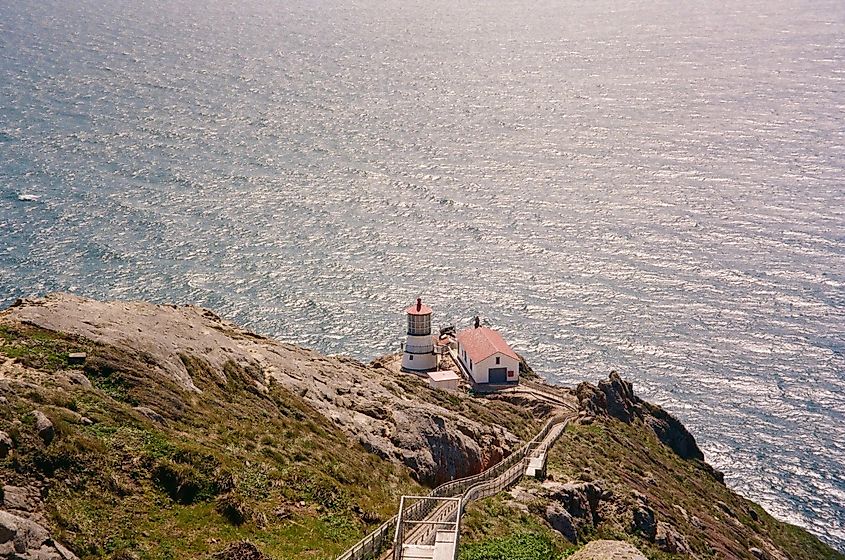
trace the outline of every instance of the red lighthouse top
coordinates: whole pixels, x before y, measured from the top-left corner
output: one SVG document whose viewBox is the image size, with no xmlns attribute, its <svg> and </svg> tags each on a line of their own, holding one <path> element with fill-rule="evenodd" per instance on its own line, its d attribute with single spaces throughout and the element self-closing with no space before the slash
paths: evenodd
<svg viewBox="0 0 845 560">
<path fill-rule="evenodd" d="M 429 306 L 422 304 L 421 298 L 417 298 L 416 303 L 405 310 L 408 315 L 428 315 L 432 314 L 432 310 Z"/>
</svg>

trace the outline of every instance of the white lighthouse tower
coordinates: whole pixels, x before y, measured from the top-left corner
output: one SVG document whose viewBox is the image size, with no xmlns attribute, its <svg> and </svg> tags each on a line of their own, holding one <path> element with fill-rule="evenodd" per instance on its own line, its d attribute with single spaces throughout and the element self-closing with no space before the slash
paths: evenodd
<svg viewBox="0 0 845 560">
<path fill-rule="evenodd" d="M 431 334 L 431 321 L 432 309 L 422 303 L 421 298 L 418 298 L 415 304 L 406 309 L 407 319 L 407 338 L 402 359 L 402 369 L 415 372 L 426 372 L 436 369 L 436 356 L 434 352 L 434 346 Z"/>
</svg>

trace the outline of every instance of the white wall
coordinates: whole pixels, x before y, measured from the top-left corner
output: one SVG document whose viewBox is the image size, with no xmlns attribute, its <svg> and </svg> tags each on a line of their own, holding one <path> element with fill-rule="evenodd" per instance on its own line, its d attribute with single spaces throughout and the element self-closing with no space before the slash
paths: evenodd
<svg viewBox="0 0 845 560">
<path fill-rule="evenodd" d="M 509 372 L 514 371 L 513 377 L 507 377 L 508 381 L 513 382 L 518 382 L 519 378 L 519 365 L 517 360 L 501 353 L 497 353 L 474 365 L 473 377 L 477 383 L 489 383 L 488 369 L 493 368 L 498 368 L 505 367 Z M 500 363 L 496 364 L 496 357 L 500 358 Z"/>
<path fill-rule="evenodd" d="M 402 359 L 402 368 L 412 370 L 422 371 L 435 369 L 436 365 L 436 357 L 433 352 L 433 342 L 430 335 L 418 336 L 408 335 Z M 425 351 L 427 353 L 416 353 Z"/>
<path fill-rule="evenodd" d="M 514 371 L 513 377 L 508 376 L 508 381 L 515 382 L 519 382 L 519 364 L 517 360 L 501 353 L 497 353 L 477 363 L 473 362 L 471 366 L 469 356 L 464 357 L 464 348 L 459 343 L 458 350 L 458 356 L 463 362 L 469 371 L 473 380 L 477 383 L 489 383 L 489 376 L 488 372 L 489 368 L 506 367 L 509 372 Z M 496 357 L 500 358 L 500 363 L 496 364 Z"/>
<path fill-rule="evenodd" d="M 442 390 L 452 391 L 456 391 L 459 389 L 460 379 L 436 381 L 430 378 L 429 379 L 429 384 L 432 388 Z"/>
</svg>

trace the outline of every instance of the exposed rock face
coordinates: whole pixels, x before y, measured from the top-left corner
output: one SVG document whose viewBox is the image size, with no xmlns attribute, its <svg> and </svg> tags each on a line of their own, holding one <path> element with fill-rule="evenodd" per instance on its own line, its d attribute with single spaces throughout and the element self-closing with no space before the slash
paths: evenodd
<svg viewBox="0 0 845 560">
<path fill-rule="evenodd" d="M 0 459 L 5 459 L 14 446 L 13 442 L 11 438 L 6 432 L 0 431 Z"/>
<path fill-rule="evenodd" d="M 546 519 L 552 526 L 572 542 L 577 542 L 585 529 L 595 526 L 601 521 L 600 508 L 600 502 L 609 500 L 612 496 L 607 492 L 596 482 L 572 482 L 564 484 L 548 481 L 543 483 L 543 488 L 547 491 L 550 502 L 544 513 Z"/>
<path fill-rule="evenodd" d="M 5 509 L 10 510 L 15 510 L 20 514 L 28 514 L 32 512 L 38 512 L 41 508 L 41 498 L 40 491 L 36 488 L 24 486 L 5 485 L 3 488 L 3 499 L 2 504 Z"/>
<path fill-rule="evenodd" d="M 691 433 L 677 419 L 660 407 L 645 402 L 634 394 L 632 384 L 624 380 L 615 372 L 611 372 L 608 380 L 600 381 L 597 387 L 585 382 L 578 385 L 576 393 L 581 408 L 587 416 L 610 416 L 627 423 L 639 420 L 652 429 L 659 440 L 672 449 L 680 456 L 686 459 L 704 460 L 704 456 Z"/>
<path fill-rule="evenodd" d="M 5 320 L 22 322 L 116 347 L 146 364 L 144 375 L 160 375 L 190 392 L 201 393 L 192 375 L 191 364 L 201 364 L 203 371 L 227 383 L 226 368 L 233 364 L 247 372 L 254 390 L 264 392 L 273 381 L 297 394 L 351 437 L 357 439 L 369 450 L 383 457 L 400 461 L 412 469 L 417 479 L 425 483 L 436 483 L 453 477 L 474 474 L 496 462 L 519 445 L 519 439 L 508 431 L 482 423 L 411 395 L 384 370 L 379 371 L 349 359 L 324 357 L 315 352 L 255 335 L 223 320 L 210 311 L 192 306 L 155 305 L 143 302 L 102 302 L 65 294 L 54 294 L 44 298 L 23 300 L 0 315 Z M 184 402 L 168 402 L 156 407 L 161 416 L 177 415 Z M 86 371 L 113 366 L 90 352 L 85 365 Z"/>
<path fill-rule="evenodd" d="M 695 459 L 703 461 L 704 456 L 691 433 L 682 425 L 680 421 L 660 407 L 648 405 L 648 414 L 643 417 L 644 421 L 655 433 L 661 441 L 672 449 L 680 456 L 685 459 Z"/>
<path fill-rule="evenodd" d="M 0 558 L 7 558 L 17 560 L 77 560 L 76 556 L 51 538 L 47 530 L 37 523 L 4 511 L 0 511 Z"/>
<path fill-rule="evenodd" d="M 691 554 L 692 551 L 686 540 L 671 524 L 661 521 L 657 523 L 654 541 L 657 546 L 663 551 L 675 554 Z"/>
<path fill-rule="evenodd" d="M 576 543 L 579 537 L 578 525 L 569 512 L 559 503 L 553 502 L 546 506 L 544 513 L 545 518 L 553 528 L 560 533 L 571 542 Z"/>
<path fill-rule="evenodd" d="M 34 485 L 23 486 L 9 485 L 4 485 L 0 494 L 0 506 L 9 513 L 29 520 L 42 525 L 47 525 L 47 521 L 43 498 L 43 492 L 38 486 Z"/>
<path fill-rule="evenodd" d="M 597 540 L 589 543 L 580 550 L 570 557 L 570 560 L 648 560 L 635 546 L 623 541 Z"/>
<path fill-rule="evenodd" d="M 42 412 L 37 410 L 32 412 L 35 419 L 35 429 L 39 437 L 41 438 L 45 445 L 49 445 L 53 440 L 55 436 L 55 429 L 53 424 L 47 416 Z"/>
<path fill-rule="evenodd" d="M 633 511 L 633 517 L 632 532 L 641 534 L 649 540 L 654 540 L 657 532 L 657 523 L 654 510 L 650 507 L 644 504 L 639 504 Z"/>
<path fill-rule="evenodd" d="M 161 424 L 165 424 L 165 418 L 161 415 L 153 410 L 147 407 L 143 406 L 138 406 L 133 409 L 143 416 L 152 421 Z"/>
</svg>

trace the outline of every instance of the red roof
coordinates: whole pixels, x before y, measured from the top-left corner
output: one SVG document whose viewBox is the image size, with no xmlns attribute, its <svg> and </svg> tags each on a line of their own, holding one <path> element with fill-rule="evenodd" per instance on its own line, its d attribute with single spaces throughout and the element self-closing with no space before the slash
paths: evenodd
<svg viewBox="0 0 845 560">
<path fill-rule="evenodd" d="M 420 299 L 418 298 L 416 303 L 407 308 L 405 312 L 410 315 L 423 315 L 432 314 L 432 310 L 429 306 L 422 304 Z"/>
<path fill-rule="evenodd" d="M 460 332 L 457 336 L 461 349 L 465 350 L 471 359 L 477 363 L 497 353 L 503 354 L 517 360 L 519 359 L 515 352 L 514 352 L 497 331 L 484 327 L 466 329 Z"/>
</svg>

